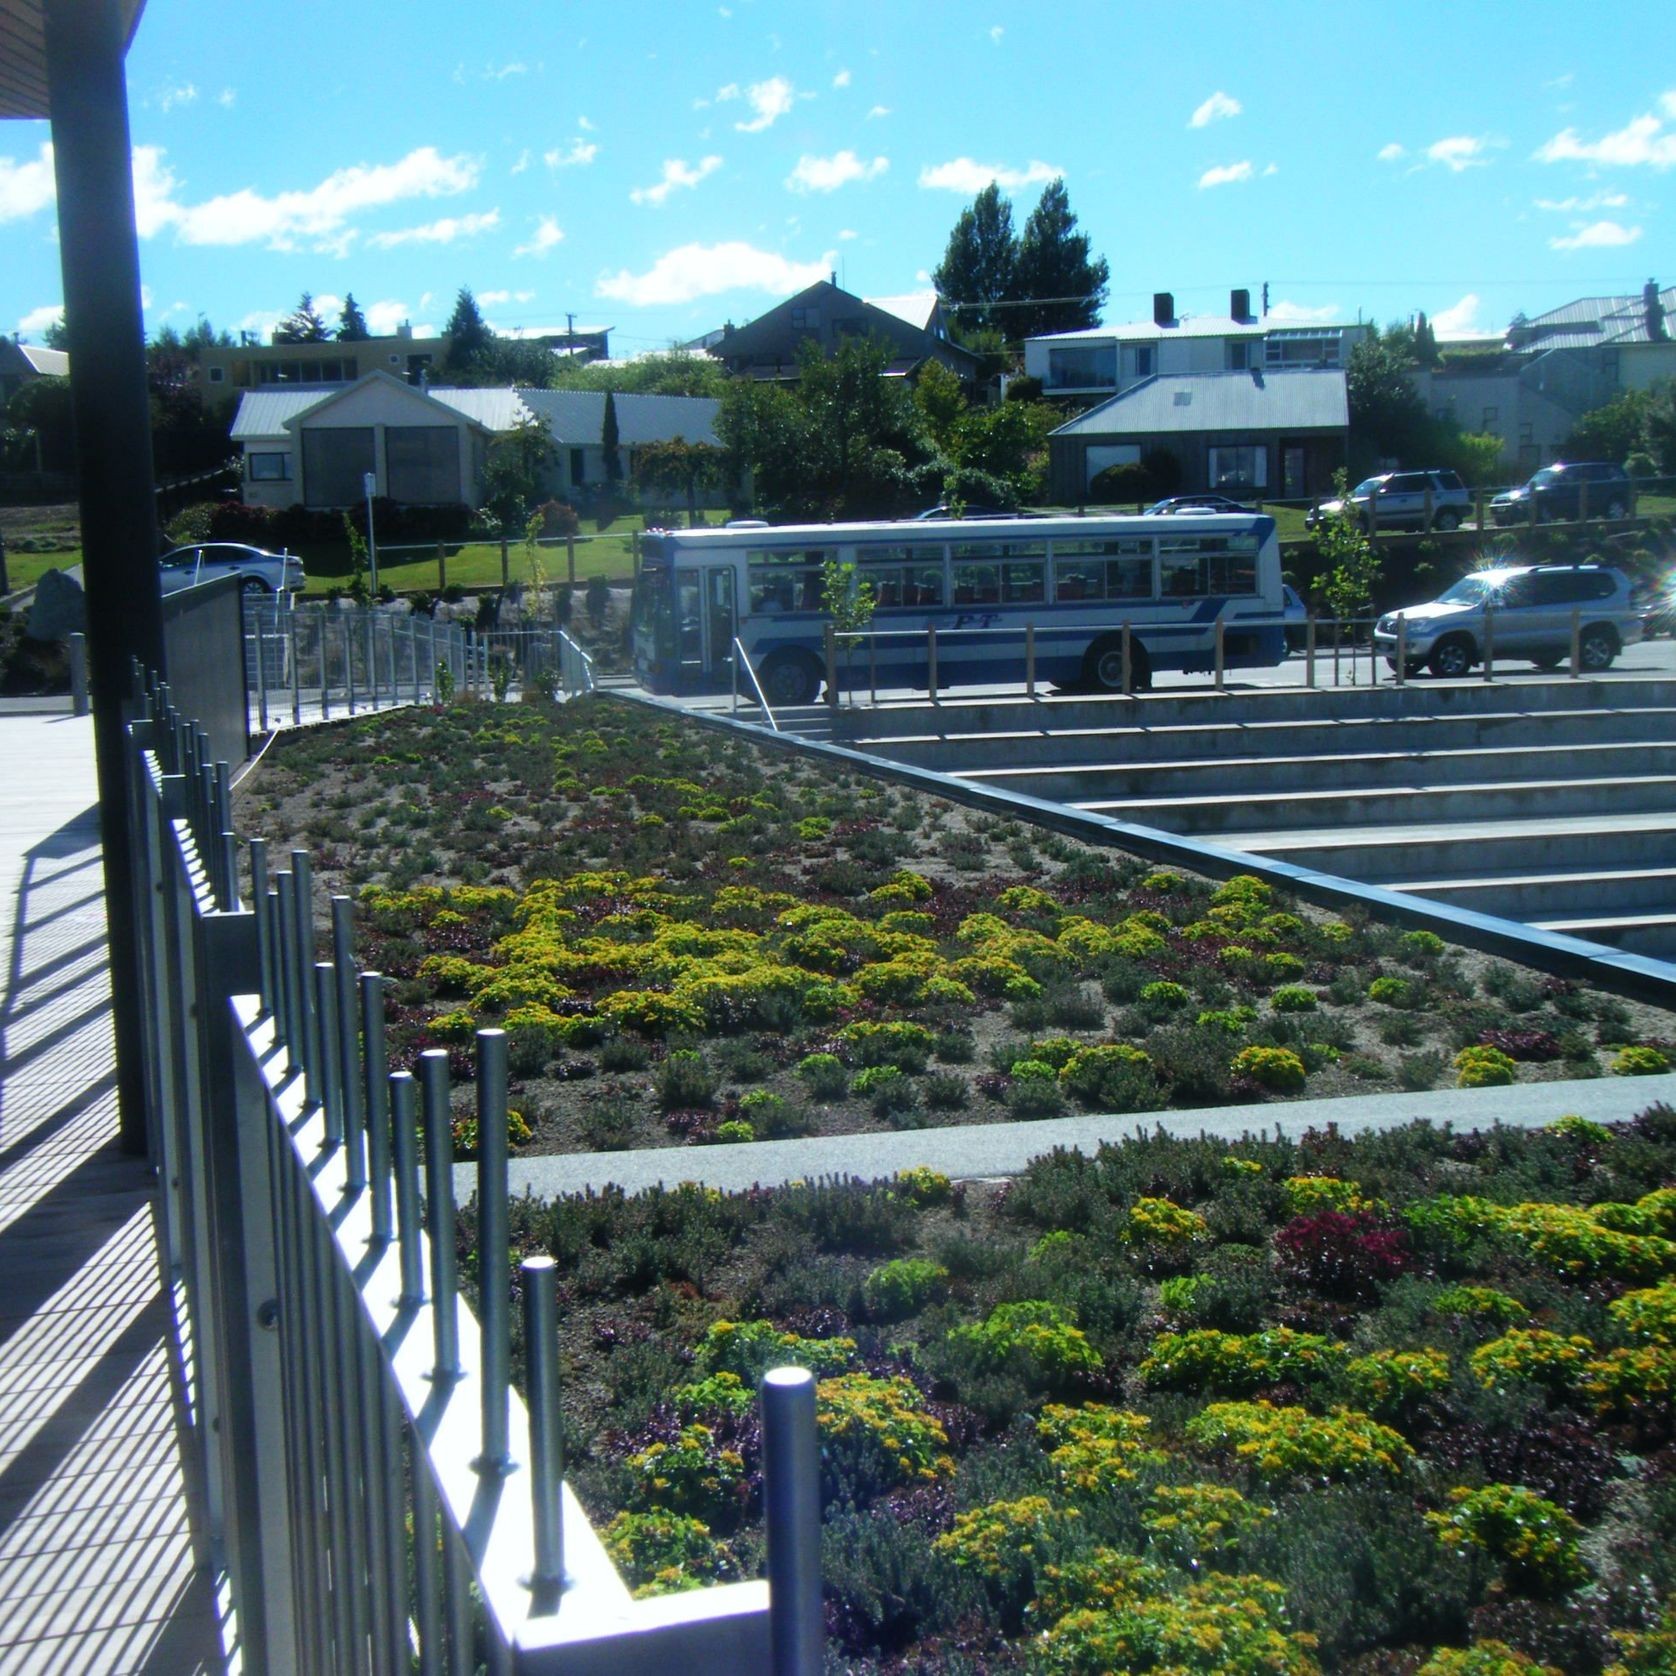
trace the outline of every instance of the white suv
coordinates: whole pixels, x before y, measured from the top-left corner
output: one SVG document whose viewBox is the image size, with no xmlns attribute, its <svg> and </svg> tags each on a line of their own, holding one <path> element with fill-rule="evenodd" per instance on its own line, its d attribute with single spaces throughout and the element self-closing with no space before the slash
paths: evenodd
<svg viewBox="0 0 1676 1676">
<path fill-rule="evenodd" d="M 1632 601 L 1629 578 L 1615 568 L 1589 565 L 1555 566 L 1513 565 L 1477 571 L 1461 579 L 1433 602 L 1380 616 L 1374 631 L 1374 645 L 1394 669 L 1397 663 L 1399 623 L 1405 625 L 1404 652 L 1407 674 L 1426 666 L 1437 677 L 1460 677 L 1482 661 L 1486 643 L 1493 658 L 1526 660 L 1547 671 L 1570 659 L 1575 625 L 1578 663 L 1583 672 L 1597 673 L 1608 669 L 1621 649 L 1642 640 L 1643 622 Z"/>
<path fill-rule="evenodd" d="M 1349 497 L 1363 528 L 1395 529 L 1403 526 L 1421 530 L 1427 529 L 1427 490 L 1431 493 L 1430 528 L 1440 531 L 1454 531 L 1470 514 L 1473 502 L 1469 491 L 1455 471 L 1445 470 L 1391 472 L 1368 478 L 1354 487 Z M 1311 509 L 1304 519 L 1310 529 L 1339 513 L 1343 503 L 1335 498 Z"/>
</svg>

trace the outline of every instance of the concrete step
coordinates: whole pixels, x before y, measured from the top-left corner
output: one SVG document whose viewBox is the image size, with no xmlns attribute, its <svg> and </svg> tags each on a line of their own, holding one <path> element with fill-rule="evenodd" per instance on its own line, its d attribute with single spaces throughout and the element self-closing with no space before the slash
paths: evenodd
<svg viewBox="0 0 1676 1676">
<path fill-rule="evenodd" d="M 1669 961 L 1676 957 L 1676 914 L 1631 915 L 1618 918 L 1579 918 L 1547 920 L 1536 922 L 1540 928 L 1612 946 L 1625 952 Z"/>
<path fill-rule="evenodd" d="M 1484 874 L 1462 878 L 1426 878 L 1393 882 L 1390 888 L 1468 910 L 1491 913 L 1532 923 L 1548 923 L 1548 917 L 1575 914 L 1579 901 L 1587 901 L 1594 916 L 1616 920 L 1639 914 L 1665 914 L 1676 900 L 1676 867 L 1614 869 L 1597 866 L 1569 871 Z"/>
<path fill-rule="evenodd" d="M 971 781 L 1048 799 L 1088 806 L 1093 799 L 1191 799 L 1197 797 L 1263 796 L 1333 790 L 1341 794 L 1512 783 L 1534 778 L 1606 780 L 1625 773 L 1676 775 L 1676 742 L 1639 739 L 1603 743 L 1580 738 L 1560 744 L 1499 745 L 1494 748 L 1353 750 L 1304 755 L 1258 755 L 1175 760 L 1138 760 L 1119 766 L 1109 763 L 971 770 L 960 776 Z M 1393 729 L 1384 739 L 1395 746 L 1398 736 Z"/>
<path fill-rule="evenodd" d="M 1585 816 L 1453 824 L 1388 825 L 1378 829 L 1308 828 L 1222 835 L 1211 840 L 1228 849 L 1270 856 L 1296 865 L 1366 882 L 1393 886 L 1424 879 L 1658 869 L 1668 865 L 1676 850 L 1676 811 L 1618 815 L 1601 810 Z"/>
<path fill-rule="evenodd" d="M 1411 716 L 1277 717 L 1054 731 L 1035 730 L 940 737 L 883 737 L 849 741 L 857 746 L 897 760 L 956 774 L 982 773 L 1001 756 L 1024 771 L 1056 766 L 1079 770 L 1147 762 L 1370 753 L 1409 750 L 1432 751 L 1642 741 L 1676 743 L 1676 703 L 1659 706 L 1626 706 L 1603 710 L 1520 711 Z"/>
<path fill-rule="evenodd" d="M 1557 779 L 1402 788 L 1296 791 L 1265 797 L 1205 795 L 1158 800 L 1141 798 L 1079 801 L 1077 807 L 1126 821 L 1204 837 L 1298 826 L 1307 821 L 1341 820 L 1347 826 L 1381 826 L 1406 822 L 1475 822 L 1522 818 L 1548 819 L 1609 809 L 1617 813 L 1653 813 L 1676 809 L 1676 777 L 1665 775 L 1623 775 L 1584 780 Z"/>
</svg>

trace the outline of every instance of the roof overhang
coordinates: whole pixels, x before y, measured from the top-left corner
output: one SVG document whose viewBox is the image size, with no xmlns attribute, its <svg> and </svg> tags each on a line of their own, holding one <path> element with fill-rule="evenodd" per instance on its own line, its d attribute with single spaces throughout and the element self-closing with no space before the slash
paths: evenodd
<svg viewBox="0 0 1676 1676">
<path fill-rule="evenodd" d="M 0 119 L 49 119 L 51 114 L 46 57 L 44 20 L 45 0 L 0 0 Z M 123 29 L 125 45 L 131 44 L 146 0 L 115 0 Z"/>
</svg>

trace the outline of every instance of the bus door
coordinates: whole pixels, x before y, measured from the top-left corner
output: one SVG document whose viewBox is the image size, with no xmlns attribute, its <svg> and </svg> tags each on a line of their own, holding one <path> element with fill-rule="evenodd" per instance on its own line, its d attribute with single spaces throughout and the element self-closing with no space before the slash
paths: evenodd
<svg viewBox="0 0 1676 1676">
<path fill-rule="evenodd" d="M 732 644 L 736 633 L 735 567 L 728 565 L 680 571 L 676 578 L 676 605 L 679 658 L 684 687 L 712 685 L 731 668 Z"/>
</svg>

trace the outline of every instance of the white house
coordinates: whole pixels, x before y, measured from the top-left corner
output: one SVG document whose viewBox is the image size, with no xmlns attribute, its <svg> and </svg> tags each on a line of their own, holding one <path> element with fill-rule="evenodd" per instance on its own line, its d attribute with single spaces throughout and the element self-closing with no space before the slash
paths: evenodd
<svg viewBox="0 0 1676 1676">
<path fill-rule="evenodd" d="M 478 504 L 483 471 L 493 442 L 530 417 L 545 424 L 556 453 L 545 488 L 556 497 L 571 498 L 609 482 L 604 445 L 606 398 L 603 392 L 520 389 L 425 389 L 376 369 L 338 390 L 259 390 L 244 393 L 230 433 L 241 454 L 243 499 L 250 505 L 332 508 L 361 502 L 364 473 L 374 473 L 378 495 L 405 505 Z M 715 445 L 718 402 L 709 398 L 619 394 L 613 397 L 617 417 L 619 462 L 624 480 L 632 476 L 635 449 L 644 444 L 675 439 Z"/>
<path fill-rule="evenodd" d="M 1228 315 L 1177 316 L 1172 293 L 1155 293 L 1153 319 L 1028 338 L 1024 344 L 1025 373 L 1039 380 L 1046 396 L 1108 398 L 1148 378 L 1232 372 L 1274 372 L 1306 368 L 1344 369 L 1354 344 L 1367 334 L 1367 326 L 1325 325 L 1278 325 L 1252 315 L 1249 290 L 1232 289 Z"/>
</svg>

